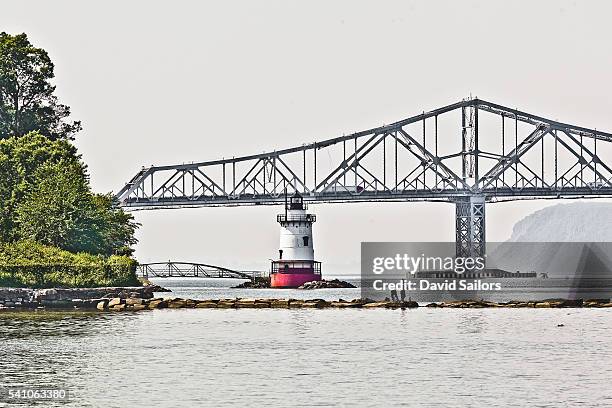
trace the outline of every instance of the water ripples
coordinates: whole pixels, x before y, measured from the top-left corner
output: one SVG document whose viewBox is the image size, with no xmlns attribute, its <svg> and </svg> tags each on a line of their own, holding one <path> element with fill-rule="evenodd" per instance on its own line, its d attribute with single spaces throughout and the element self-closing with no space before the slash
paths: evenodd
<svg viewBox="0 0 612 408">
<path fill-rule="evenodd" d="M 239 310 L 157 310 L 149 312 L 112 314 L 60 313 L 0 313 L 0 386 L 66 386 L 76 391 L 76 397 L 69 406 L 81 407 L 160 406 L 203 406 L 226 407 L 239 405 L 279 407 L 294 406 L 514 406 L 605 405 L 611 403 L 612 393 L 608 385 L 612 374 L 611 331 L 609 310 L 583 309 L 569 311 L 560 309 L 503 309 L 333 310 L 302 310 L 243 309 Z"/>
</svg>

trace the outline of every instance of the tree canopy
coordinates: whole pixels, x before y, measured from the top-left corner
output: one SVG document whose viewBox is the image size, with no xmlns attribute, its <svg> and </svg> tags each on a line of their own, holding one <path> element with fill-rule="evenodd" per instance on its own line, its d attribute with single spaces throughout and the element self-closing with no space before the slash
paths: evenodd
<svg viewBox="0 0 612 408">
<path fill-rule="evenodd" d="M 37 131 L 44 136 L 52 140 L 63 139 L 72 139 L 74 134 L 81 130 L 81 121 L 68 122 L 66 119 L 70 116 L 70 107 L 59 103 L 57 97 L 54 93 L 56 88 L 51 82 L 54 77 L 54 65 L 44 49 L 34 47 L 28 39 L 26 34 L 11 35 L 4 32 L 0 34 L 0 140 L 13 136 L 22 136 L 32 131 Z"/>
<path fill-rule="evenodd" d="M 119 208 L 111 194 L 96 194 L 91 191 L 86 167 L 77 155 L 75 147 L 66 140 L 53 141 L 35 132 L 18 138 L 14 137 L 0 141 L 0 241 L 10 242 L 28 240 L 74 252 L 84 252 L 103 255 L 132 255 L 131 246 L 136 243 L 134 234 L 138 224 L 134 222 L 133 217 Z"/>
</svg>

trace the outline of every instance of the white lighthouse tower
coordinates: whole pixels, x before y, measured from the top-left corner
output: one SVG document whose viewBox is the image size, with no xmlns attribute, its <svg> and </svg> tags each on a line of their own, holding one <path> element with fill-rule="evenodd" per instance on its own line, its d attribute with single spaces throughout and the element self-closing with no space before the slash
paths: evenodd
<svg viewBox="0 0 612 408">
<path fill-rule="evenodd" d="M 321 280 L 321 273 L 320 262 L 314 261 L 314 251 L 312 229 L 312 224 L 317 220 L 315 215 L 306 213 L 307 208 L 301 196 L 296 192 L 285 204 L 285 213 L 277 215 L 277 220 L 281 227 L 278 260 L 272 261 L 271 276 L 271 287 L 284 288 L 291 288 L 298 287 L 307 282 Z"/>
</svg>

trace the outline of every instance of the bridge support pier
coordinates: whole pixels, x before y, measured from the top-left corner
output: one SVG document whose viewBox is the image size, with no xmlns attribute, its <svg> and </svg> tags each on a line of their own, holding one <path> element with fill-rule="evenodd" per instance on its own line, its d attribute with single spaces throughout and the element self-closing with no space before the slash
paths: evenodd
<svg viewBox="0 0 612 408">
<path fill-rule="evenodd" d="M 485 225 L 485 196 L 467 196 L 455 199 L 456 211 L 456 257 L 484 257 L 486 248 Z"/>
</svg>

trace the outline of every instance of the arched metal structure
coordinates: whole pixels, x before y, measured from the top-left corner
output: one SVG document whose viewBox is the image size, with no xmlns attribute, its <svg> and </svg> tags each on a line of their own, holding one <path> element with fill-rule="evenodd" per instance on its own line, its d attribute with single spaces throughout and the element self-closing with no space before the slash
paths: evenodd
<svg viewBox="0 0 612 408">
<path fill-rule="evenodd" d="M 262 154 L 197 163 L 143 168 L 117 194 L 118 202 L 126 209 L 146 209 L 203 206 L 266 205 L 283 203 L 285 193 L 299 192 L 307 202 L 422 201 L 444 201 L 456 204 L 457 254 L 483 253 L 485 242 L 485 203 L 506 200 L 547 198 L 612 197 L 612 134 L 556 121 L 479 99 L 469 99 L 387 125 L 318 142 Z"/>
<path fill-rule="evenodd" d="M 231 278 L 252 280 L 256 277 L 261 276 L 261 272 L 253 271 L 238 271 L 218 266 L 198 263 L 180 262 L 175 262 L 169 261 L 167 262 L 159 262 L 155 263 L 139 264 L 136 271 L 137 276 L 148 278 L 153 277 L 194 277 L 217 278 Z"/>
</svg>

